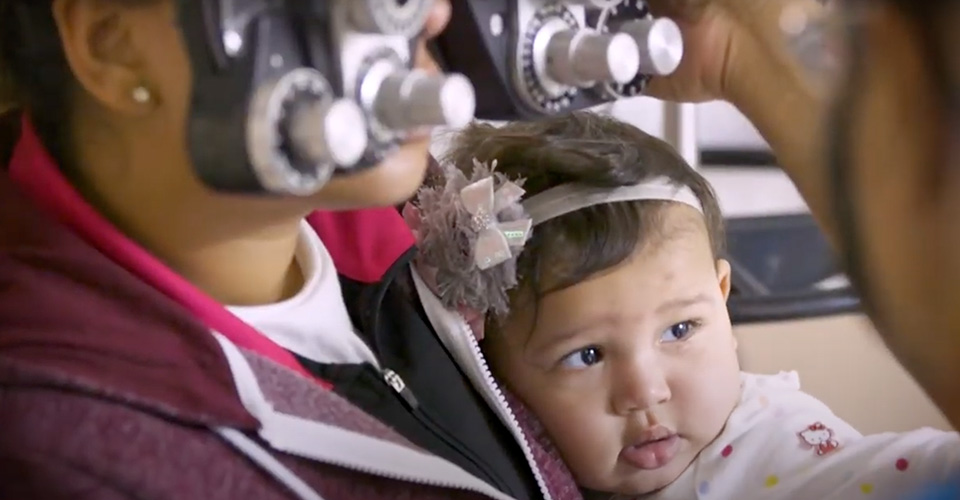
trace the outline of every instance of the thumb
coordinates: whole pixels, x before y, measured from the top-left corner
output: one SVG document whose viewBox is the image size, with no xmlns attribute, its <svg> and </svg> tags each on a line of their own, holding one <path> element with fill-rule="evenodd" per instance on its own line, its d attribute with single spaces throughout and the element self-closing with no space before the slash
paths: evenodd
<svg viewBox="0 0 960 500">
<path fill-rule="evenodd" d="M 677 20 L 682 20 L 694 22 L 698 20 L 709 5 L 713 3 L 718 3 L 720 0 L 648 0 L 647 4 L 652 14 L 658 17 L 668 17 Z"/>
<path fill-rule="evenodd" d="M 425 23 L 424 30 L 424 35 L 428 38 L 433 38 L 440 34 L 446 27 L 450 20 L 452 12 L 452 7 L 449 0 L 433 0 L 434 5 Z"/>
<path fill-rule="evenodd" d="M 644 90 L 644 95 L 664 100 L 674 100 L 677 94 L 675 88 L 675 82 L 668 76 L 654 76 L 648 83 Z"/>
<path fill-rule="evenodd" d="M 666 101 L 688 103 L 703 102 L 717 98 L 710 94 L 701 82 L 687 72 L 678 72 L 668 76 L 658 76 L 651 79 L 644 90 L 644 95 L 650 97 Z"/>
</svg>

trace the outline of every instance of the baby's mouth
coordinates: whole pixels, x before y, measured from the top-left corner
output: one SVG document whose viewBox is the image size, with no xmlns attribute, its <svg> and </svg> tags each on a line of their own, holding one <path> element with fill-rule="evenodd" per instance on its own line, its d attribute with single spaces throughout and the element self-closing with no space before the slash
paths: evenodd
<svg viewBox="0 0 960 500">
<path fill-rule="evenodd" d="M 653 470 L 658 469 L 670 463 L 676 455 L 679 449 L 680 439 L 677 433 L 663 426 L 656 426 L 644 432 L 636 442 L 624 447 L 620 453 L 620 459 L 633 466 L 643 470 Z"/>
</svg>

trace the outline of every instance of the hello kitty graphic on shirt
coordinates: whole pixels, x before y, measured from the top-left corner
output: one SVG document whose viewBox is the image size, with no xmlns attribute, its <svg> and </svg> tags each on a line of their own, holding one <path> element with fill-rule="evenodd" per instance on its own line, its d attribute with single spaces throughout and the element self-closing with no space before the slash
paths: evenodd
<svg viewBox="0 0 960 500">
<path fill-rule="evenodd" d="M 797 434 L 803 443 L 816 450 L 816 454 L 821 456 L 835 450 L 839 447 L 839 443 L 834 439 L 834 431 L 820 422 L 815 422 Z"/>
</svg>

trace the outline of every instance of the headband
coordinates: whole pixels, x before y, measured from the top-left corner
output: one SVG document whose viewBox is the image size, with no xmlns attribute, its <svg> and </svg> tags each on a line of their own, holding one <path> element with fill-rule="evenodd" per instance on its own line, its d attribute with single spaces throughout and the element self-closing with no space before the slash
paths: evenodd
<svg viewBox="0 0 960 500">
<path fill-rule="evenodd" d="M 657 177 L 629 186 L 606 188 L 576 184 L 564 184 L 545 190 L 523 202 L 522 206 L 535 226 L 554 218 L 594 205 L 630 201 L 650 200 L 669 201 L 687 204 L 703 214 L 703 209 L 699 200 L 689 187 L 676 184 L 667 177 Z"/>
<path fill-rule="evenodd" d="M 517 285 L 516 261 L 536 225 L 581 209 L 602 204 L 642 200 L 675 202 L 685 204 L 703 213 L 700 201 L 689 187 L 677 184 L 665 177 L 647 179 L 635 185 L 607 188 L 576 184 L 564 184 L 550 188 L 523 201 L 523 179 L 512 181 L 496 170 L 496 160 L 489 165 L 475 160 L 470 176 L 451 165 L 442 165 L 442 185 L 421 187 L 413 201 L 404 207 L 402 214 L 416 237 L 419 251 L 414 263 L 418 274 L 447 308 L 458 310 L 470 321 L 475 334 L 482 338 L 482 318 L 489 312 L 502 319 L 509 311 L 508 291 Z"/>
</svg>

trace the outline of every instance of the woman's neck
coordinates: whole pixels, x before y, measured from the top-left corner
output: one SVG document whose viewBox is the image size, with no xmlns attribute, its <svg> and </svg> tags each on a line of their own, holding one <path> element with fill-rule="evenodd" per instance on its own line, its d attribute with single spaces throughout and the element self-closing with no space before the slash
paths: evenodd
<svg viewBox="0 0 960 500">
<path fill-rule="evenodd" d="M 294 229 L 283 233 L 268 231 L 257 234 L 248 234 L 229 241 L 204 246 L 157 249 L 149 248 L 182 276 L 222 303 L 237 306 L 245 306 L 269 304 L 294 296 L 303 286 L 305 279 L 296 258 L 296 251 L 299 237 L 298 224 L 294 224 Z"/>
<path fill-rule="evenodd" d="M 284 222 L 265 226 L 254 226 L 232 232 L 216 224 L 216 218 L 191 217 L 183 208 L 169 213 L 128 210 L 122 212 L 125 216 L 110 217 L 127 236 L 136 241 L 191 283 L 222 303 L 237 306 L 259 305 L 273 303 L 294 296 L 302 287 L 305 279 L 296 259 L 302 217 L 297 216 Z"/>
<path fill-rule="evenodd" d="M 284 200 L 213 193 L 202 185 L 190 171 L 188 156 L 185 151 L 177 154 L 144 146 L 129 147 L 133 141 L 150 136 L 149 131 L 123 131 L 115 130 L 81 133 L 74 142 L 82 178 L 74 182 L 87 201 L 92 204 L 121 231 L 153 254 L 184 278 L 222 303 L 233 305 L 258 305 L 276 302 L 292 296 L 301 289 L 304 279 L 295 259 L 302 219 L 311 210 L 304 200 Z M 118 135 L 126 135 L 126 147 L 117 147 Z"/>
</svg>

